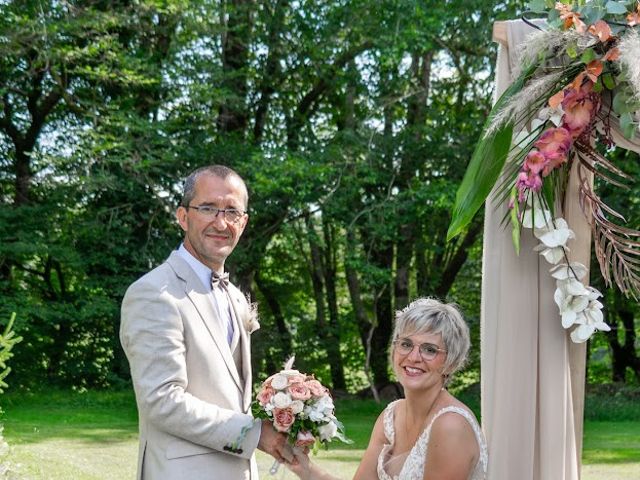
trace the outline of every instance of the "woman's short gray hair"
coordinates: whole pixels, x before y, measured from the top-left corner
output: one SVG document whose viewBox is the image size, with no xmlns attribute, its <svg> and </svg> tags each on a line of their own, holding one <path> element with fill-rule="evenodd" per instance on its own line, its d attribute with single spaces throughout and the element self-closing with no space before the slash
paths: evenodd
<svg viewBox="0 0 640 480">
<path fill-rule="evenodd" d="M 444 303 L 432 298 L 421 298 L 414 301 L 402 310 L 397 312 L 392 339 L 394 341 L 403 336 L 428 333 L 433 334 L 441 334 L 445 349 L 447 350 L 446 359 L 443 370 L 443 374 L 450 376 L 460 369 L 465 365 L 470 345 L 469 329 L 457 305 Z M 393 355 L 394 346 L 393 342 L 391 353 Z"/>
</svg>

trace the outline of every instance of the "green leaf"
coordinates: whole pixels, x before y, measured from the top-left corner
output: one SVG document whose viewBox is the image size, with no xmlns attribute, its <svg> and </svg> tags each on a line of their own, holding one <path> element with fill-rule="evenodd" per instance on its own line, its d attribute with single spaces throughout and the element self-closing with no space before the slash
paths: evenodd
<svg viewBox="0 0 640 480">
<path fill-rule="evenodd" d="M 544 0 L 533 0 L 528 3 L 526 8 L 530 11 L 534 13 L 545 13 L 547 10 L 546 1 Z"/>
<path fill-rule="evenodd" d="M 627 9 L 625 5 L 620 2 L 611 0 L 607 2 L 606 7 L 607 13 L 616 15 L 617 14 L 625 14 L 627 13 Z"/>
<path fill-rule="evenodd" d="M 575 44 L 571 44 L 573 45 L 569 45 L 566 50 L 568 56 L 572 59 L 573 59 L 577 58 L 578 54 L 577 49 Z"/>
<path fill-rule="evenodd" d="M 614 112 L 620 115 L 627 113 L 632 113 L 639 109 L 640 109 L 640 102 L 634 99 L 630 93 L 624 90 L 621 90 L 615 94 L 614 98 L 612 103 Z"/>
<path fill-rule="evenodd" d="M 637 125 L 634 121 L 632 114 L 629 112 L 624 112 L 620 117 L 620 126 L 622 130 L 625 137 L 630 139 L 633 138 L 637 127 Z"/>
<path fill-rule="evenodd" d="M 603 89 L 604 88 L 600 78 L 599 77 L 597 83 L 593 85 L 593 91 L 597 93 L 600 93 Z"/>
<path fill-rule="evenodd" d="M 615 88 L 616 84 L 614 79 L 611 73 L 606 73 L 601 77 L 604 85 L 607 89 L 612 90 Z"/>
<path fill-rule="evenodd" d="M 593 48 L 588 48 L 582 53 L 581 60 L 582 63 L 587 64 L 594 60 L 598 57 Z"/>
<path fill-rule="evenodd" d="M 514 205 L 510 213 L 510 218 L 512 226 L 512 241 L 516 254 L 519 255 L 520 247 L 521 226 L 520 223 L 520 211 L 518 202 L 514 201 Z M 511 198 L 517 198 L 517 192 L 515 187 L 512 188 Z"/>
<path fill-rule="evenodd" d="M 482 133 L 457 192 L 452 214 L 452 219 L 447 234 L 448 241 L 460 233 L 471 220 L 480 208 L 496 182 L 503 168 L 510 149 L 513 130 L 513 124 L 508 124 L 502 127 L 489 136 L 485 137 L 485 133 L 493 121 L 496 114 L 508 101 L 511 97 L 522 89 L 525 83 L 537 69 L 537 65 L 533 64 L 526 69 L 516 81 L 509 86 L 496 103 L 484 125 Z"/>
</svg>

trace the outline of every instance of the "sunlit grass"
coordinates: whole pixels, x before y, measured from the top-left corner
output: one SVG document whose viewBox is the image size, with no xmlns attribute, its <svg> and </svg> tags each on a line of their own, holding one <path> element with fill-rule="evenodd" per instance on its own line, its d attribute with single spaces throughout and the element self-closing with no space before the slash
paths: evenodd
<svg viewBox="0 0 640 480">
<path fill-rule="evenodd" d="M 137 415 L 132 392 L 89 392 L 82 394 L 63 392 L 27 396 L 12 394 L 0 397 L 5 414 L 3 419 L 5 436 L 11 447 L 10 461 L 19 478 L 29 479 L 74 480 L 134 479 L 137 456 Z M 598 421 L 586 420 L 585 429 L 582 480 L 637 480 L 640 476 L 640 421 Z M 357 467 L 367 444 L 372 427 L 383 406 L 371 401 L 349 400 L 337 402 L 337 414 L 344 423 L 349 437 L 355 442 L 351 445 L 335 444 L 327 451 L 321 451 L 312 459 L 339 478 L 351 478 Z M 290 479 L 296 478 L 284 468 L 273 478 L 267 473 L 272 463 L 272 458 L 259 452 L 257 456 L 261 478 Z"/>
</svg>

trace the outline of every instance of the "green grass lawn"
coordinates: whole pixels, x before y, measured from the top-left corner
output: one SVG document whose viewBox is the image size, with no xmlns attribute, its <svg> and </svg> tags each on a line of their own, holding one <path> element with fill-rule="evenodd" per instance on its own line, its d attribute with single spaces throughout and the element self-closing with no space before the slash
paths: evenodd
<svg viewBox="0 0 640 480">
<path fill-rule="evenodd" d="M 133 395 L 129 392 L 89 392 L 82 394 L 63 392 L 36 395 L 10 394 L 0 398 L 4 412 L 4 435 L 11 448 L 8 459 L 18 478 L 29 479 L 77 480 L 120 479 L 134 478 L 137 452 L 137 417 Z M 640 476 L 640 412 L 630 413 L 621 421 L 587 420 L 585 426 L 583 480 L 637 480 Z M 348 400 L 337 403 L 337 412 L 354 444 L 347 446 L 340 444 L 329 450 L 320 452 L 314 460 L 342 478 L 351 478 L 361 457 L 374 422 L 382 407 L 371 401 Z M 258 463 L 263 478 L 269 478 L 267 472 L 271 464 L 269 456 L 258 453 Z M 295 478 L 291 473 L 283 471 L 274 478 Z"/>
</svg>

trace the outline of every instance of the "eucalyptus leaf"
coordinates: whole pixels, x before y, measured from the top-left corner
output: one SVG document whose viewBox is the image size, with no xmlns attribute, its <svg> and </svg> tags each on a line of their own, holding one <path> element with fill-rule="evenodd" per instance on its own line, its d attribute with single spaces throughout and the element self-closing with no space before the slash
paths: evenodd
<svg viewBox="0 0 640 480">
<path fill-rule="evenodd" d="M 590 5 L 582 8 L 580 11 L 582 19 L 587 25 L 591 25 L 605 17 L 605 12 L 604 8 L 599 8 L 596 6 Z"/>
<path fill-rule="evenodd" d="M 623 3 L 616 1 L 611 0 L 607 2 L 606 7 L 607 13 L 616 15 L 621 14 L 619 15 L 625 14 L 627 13 L 627 9 L 626 7 Z"/>
<path fill-rule="evenodd" d="M 526 8 L 530 11 L 534 13 L 545 13 L 547 9 L 546 2 L 545 0 L 533 0 L 528 3 Z"/>
<path fill-rule="evenodd" d="M 633 115 L 629 112 L 624 112 L 620 117 L 620 126 L 622 130 L 625 137 L 630 139 L 634 137 L 634 134 L 638 124 L 634 122 Z"/>
</svg>

